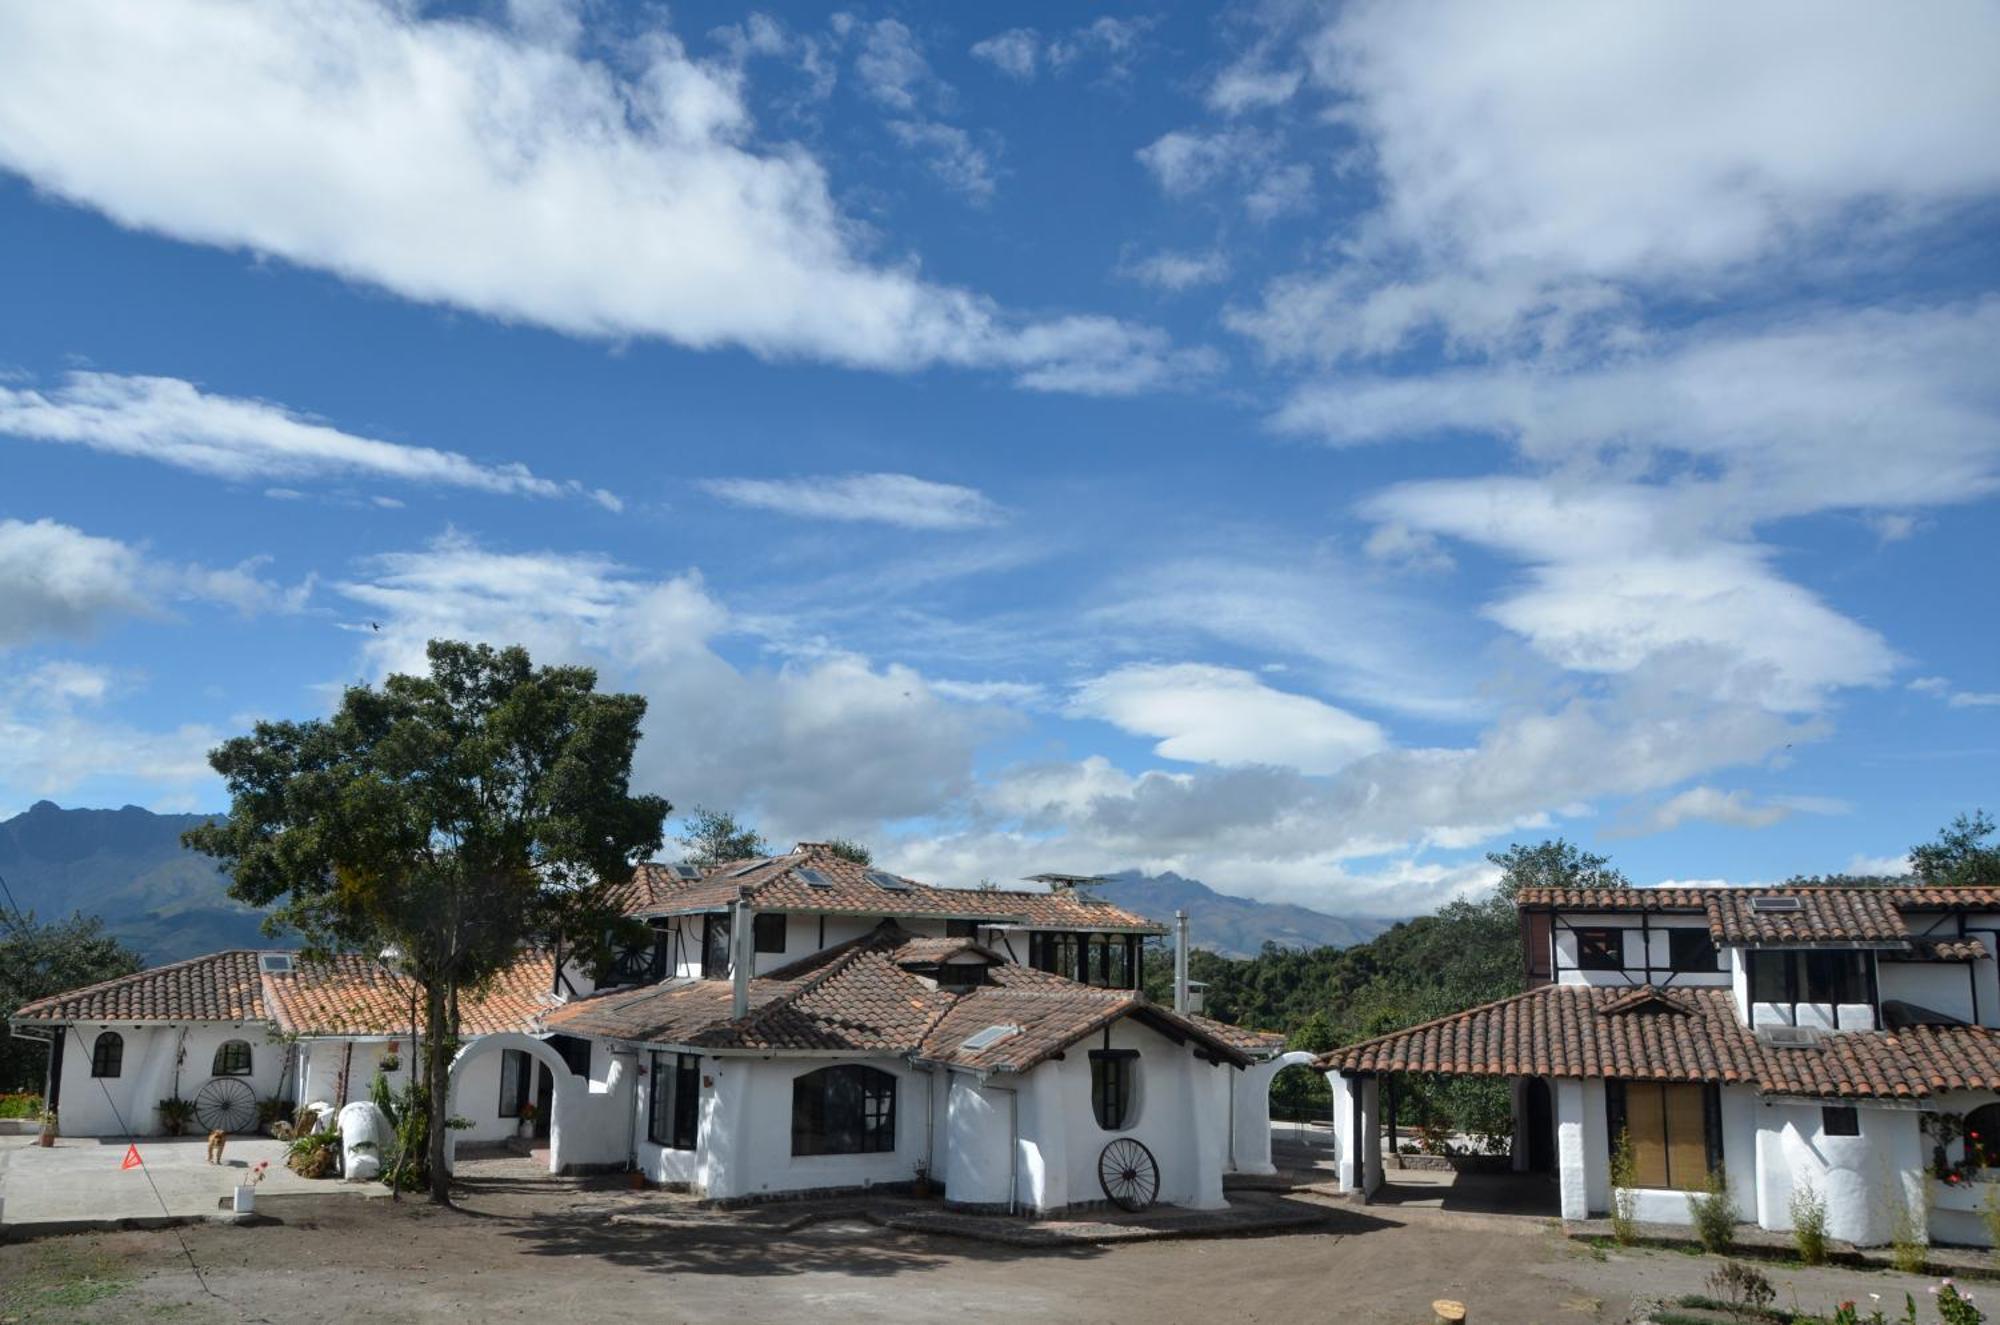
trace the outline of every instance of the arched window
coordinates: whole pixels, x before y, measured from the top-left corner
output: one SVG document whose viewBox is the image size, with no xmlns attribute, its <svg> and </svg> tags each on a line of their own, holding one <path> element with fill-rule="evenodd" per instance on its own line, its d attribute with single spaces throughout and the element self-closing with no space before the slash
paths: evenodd
<svg viewBox="0 0 2000 1325">
<path fill-rule="evenodd" d="M 895 1148 L 895 1106 L 897 1079 L 892 1073 L 861 1065 L 840 1065 L 804 1074 L 793 1081 L 792 1152 L 794 1156 L 892 1152 Z"/>
<path fill-rule="evenodd" d="M 93 1046 L 91 1062 L 91 1076 L 95 1078 L 116 1078 L 121 1075 L 122 1063 L 123 1039 L 119 1033 L 106 1031 L 97 1036 Z"/>
<path fill-rule="evenodd" d="M 1130 1049 L 1100 1049 L 1090 1051 L 1092 1106 L 1098 1125 L 1109 1132 L 1128 1128 L 1134 1120 L 1133 1102 L 1138 1052 Z"/>
<path fill-rule="evenodd" d="M 219 1046 L 213 1060 L 212 1075 L 223 1076 L 246 1076 L 252 1074 L 252 1053 L 250 1043 L 245 1040 L 229 1040 Z"/>
<path fill-rule="evenodd" d="M 1968 1160 L 1977 1167 L 2000 1167 L 2000 1103 L 1990 1103 L 1973 1110 L 1966 1117 L 1965 1153 Z"/>
</svg>

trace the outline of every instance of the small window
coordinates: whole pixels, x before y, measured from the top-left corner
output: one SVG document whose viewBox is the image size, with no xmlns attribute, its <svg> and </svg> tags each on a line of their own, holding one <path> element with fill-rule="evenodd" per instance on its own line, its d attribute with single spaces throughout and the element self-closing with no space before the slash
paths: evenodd
<svg viewBox="0 0 2000 1325">
<path fill-rule="evenodd" d="M 289 953 L 262 953 L 259 958 L 260 972 L 268 974 L 288 974 L 294 971 L 293 955 Z"/>
<path fill-rule="evenodd" d="M 652 1055 L 649 1097 L 648 1138 L 655 1144 L 673 1150 L 695 1150 L 697 1145 L 700 1083 L 699 1058 L 693 1055 L 673 1054 L 655 1051 Z"/>
<path fill-rule="evenodd" d="M 948 919 L 945 923 L 945 931 L 946 937 L 959 938 L 977 938 L 978 921 L 968 919 Z"/>
<path fill-rule="evenodd" d="M 1752 1002 L 1773 1004 L 1793 1002 L 1793 954 L 1785 951 L 1772 952 L 1753 952 L 1749 954 L 1749 970 Z"/>
<path fill-rule="evenodd" d="M 1670 967 L 1675 973 L 1714 973 L 1717 969 L 1717 949 L 1709 932 L 1704 928 L 1675 928 L 1668 931 L 1669 941 Z"/>
<path fill-rule="evenodd" d="M 799 1156 L 893 1152 L 895 1148 L 895 1108 L 897 1077 L 879 1069 L 857 1065 L 840 1065 L 805 1074 L 793 1080 L 792 1155 Z"/>
<path fill-rule="evenodd" d="M 247 1076 L 252 1074 L 252 1049 L 247 1040 L 230 1040 L 218 1047 L 213 1059 L 212 1076 Z"/>
<path fill-rule="evenodd" d="M 1831 1137 L 1859 1137 L 1858 1110 L 1852 1106 L 1829 1106 L 1822 1109 L 1822 1128 L 1824 1135 Z"/>
<path fill-rule="evenodd" d="M 1101 1049 L 1090 1052 L 1093 1111 L 1100 1127 L 1108 1131 L 1120 1131 L 1131 1125 L 1134 1077 L 1138 1054 L 1135 1050 Z"/>
<path fill-rule="evenodd" d="M 122 1071 L 123 1038 L 119 1033 L 106 1031 L 97 1036 L 93 1045 L 91 1064 L 91 1076 L 95 1078 L 118 1078 Z"/>
<path fill-rule="evenodd" d="M 703 932 L 701 976 L 705 979 L 729 978 L 731 962 L 730 944 L 731 932 L 731 917 L 727 914 L 708 914 L 703 917 Z"/>
<path fill-rule="evenodd" d="M 498 1116 L 504 1118 L 517 1118 L 521 1116 L 522 1106 L 532 1100 L 531 1074 L 534 1061 L 523 1051 L 509 1049 L 502 1051 Z"/>
<path fill-rule="evenodd" d="M 787 916 L 783 913 L 759 913 L 753 917 L 753 938 L 755 952 L 765 954 L 783 954 L 787 949 Z"/>
<path fill-rule="evenodd" d="M 1618 928 L 1580 928 L 1575 931 L 1577 948 L 1577 967 L 1584 970 L 1618 970 L 1623 968 L 1623 930 Z"/>
</svg>

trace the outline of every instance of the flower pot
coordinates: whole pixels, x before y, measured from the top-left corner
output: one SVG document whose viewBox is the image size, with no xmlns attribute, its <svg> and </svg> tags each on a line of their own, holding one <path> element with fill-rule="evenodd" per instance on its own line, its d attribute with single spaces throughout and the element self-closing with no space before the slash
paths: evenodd
<svg viewBox="0 0 2000 1325">
<path fill-rule="evenodd" d="M 532 1120 L 523 1119 L 517 1124 L 517 1138 L 524 1140 L 532 1140 L 534 1135 L 534 1126 Z"/>
<path fill-rule="evenodd" d="M 642 1171 L 634 1170 L 627 1173 L 628 1185 L 631 1190 L 644 1190 L 648 1185 L 646 1176 Z"/>
<path fill-rule="evenodd" d="M 256 1188 L 252 1185 L 236 1185 L 234 1191 L 233 1212 L 240 1215 L 254 1214 Z"/>
<path fill-rule="evenodd" d="M 43 1148 L 52 1148 L 56 1139 L 56 1133 L 52 1130 L 45 1129 L 38 1134 L 37 1145 Z"/>
</svg>

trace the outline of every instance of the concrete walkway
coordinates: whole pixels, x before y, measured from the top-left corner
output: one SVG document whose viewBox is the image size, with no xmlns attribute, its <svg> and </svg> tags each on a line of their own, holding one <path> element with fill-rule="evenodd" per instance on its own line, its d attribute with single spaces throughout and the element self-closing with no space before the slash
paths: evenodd
<svg viewBox="0 0 2000 1325">
<path fill-rule="evenodd" d="M 366 1196 L 388 1195 L 382 1184 L 303 1179 L 283 1166 L 287 1144 L 267 1137 L 230 1137 L 220 1168 L 206 1163 L 206 1137 L 143 1138 L 136 1141 L 144 1167 L 121 1169 L 129 1142 L 123 1139 L 61 1138 L 53 1148 L 40 1148 L 33 1137 L 0 1138 L 0 1230 L 11 1236 L 161 1224 L 226 1214 L 233 1189 L 257 1160 L 269 1160 L 271 1166 L 258 1191 L 259 1203 L 299 1194 L 349 1193 Z"/>
</svg>

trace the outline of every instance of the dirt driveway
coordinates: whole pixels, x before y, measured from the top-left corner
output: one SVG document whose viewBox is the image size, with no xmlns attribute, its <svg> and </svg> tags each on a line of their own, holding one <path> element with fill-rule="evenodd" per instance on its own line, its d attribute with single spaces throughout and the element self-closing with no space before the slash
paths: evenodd
<svg viewBox="0 0 2000 1325">
<path fill-rule="evenodd" d="M 199 1282 L 173 1230 L 82 1235 L 0 1247 L 0 1314 L 26 1322 L 231 1321 L 826 1321 L 1038 1320 L 1172 1322 L 1426 1322 L 1430 1300 L 1445 1295 L 1468 1301 L 1478 1324 L 1624 1321 L 1634 1292 L 1694 1292 L 1713 1262 L 1666 1251 L 1611 1258 L 1564 1241 L 1538 1220 L 1344 1210 L 1328 1232 L 1032 1252 L 886 1231 L 848 1216 L 785 1233 L 730 1227 L 692 1232 L 612 1224 L 585 1194 L 516 1189 L 475 1193 L 459 1211 L 331 1197 L 291 1197 L 277 1213 L 284 1222 L 257 1227 L 199 1226 L 183 1230 Z M 1816 1271 L 1794 1274 L 1802 1307 L 1875 1291 L 1902 1297 L 1894 1276 Z"/>
</svg>

